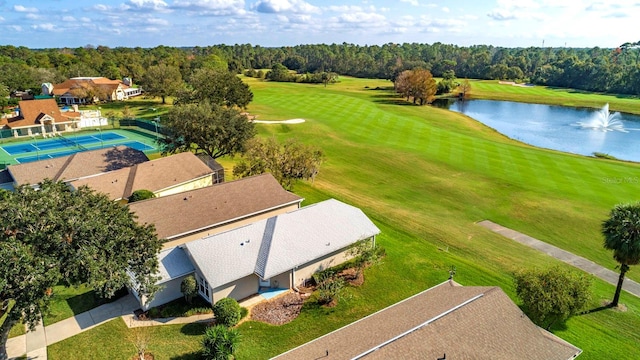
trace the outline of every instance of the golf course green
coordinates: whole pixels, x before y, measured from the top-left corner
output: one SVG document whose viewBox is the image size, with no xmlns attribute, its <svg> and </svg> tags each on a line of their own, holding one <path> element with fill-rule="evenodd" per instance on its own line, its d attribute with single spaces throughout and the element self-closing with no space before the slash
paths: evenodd
<svg viewBox="0 0 640 360">
<path fill-rule="evenodd" d="M 340 82 L 329 86 L 270 82 L 245 77 L 255 96 L 247 111 L 261 120 L 282 120 L 303 118 L 305 122 L 293 124 L 256 124 L 259 135 L 278 139 L 297 138 L 302 142 L 320 147 L 326 155 L 316 181 L 297 183 L 293 191 L 305 198 L 304 205 L 330 198 L 336 198 L 361 208 L 382 230 L 376 242 L 387 251 L 381 263 L 367 269 L 363 286 L 345 288 L 337 306 L 328 308 L 311 301 L 305 303 L 301 315 L 290 323 L 278 327 L 249 320 L 241 324 L 237 359 L 266 359 L 320 336 L 446 280 L 452 267 L 456 269 L 455 280 L 463 285 L 500 286 L 517 304 L 512 275 L 515 270 L 556 266 L 575 271 L 579 270 L 479 226 L 475 222 L 487 219 L 560 247 L 614 270 L 616 264 L 610 252 L 603 249 L 600 227 L 614 204 L 640 200 L 640 184 L 624 179 L 640 179 L 639 164 L 566 154 L 537 148 L 514 141 L 463 115 L 430 106 L 416 106 L 396 96 L 389 81 L 341 77 Z M 552 328 L 552 332 L 582 349 L 581 359 L 631 359 L 640 357 L 637 342 L 640 337 L 640 299 L 623 291 L 620 309 L 606 309 L 576 316 Z M 496 82 L 472 81 L 472 97 L 598 107 L 608 102 L 612 110 L 640 109 L 639 100 L 540 87 L 526 88 L 502 86 Z M 131 344 L 123 340 L 131 337 L 131 332 L 119 318 L 47 348 L 49 358 L 55 360 L 90 354 L 95 359 L 130 359 L 135 353 Z M 154 326 L 149 346 L 156 359 L 197 359 L 204 325 Z M 589 309 L 600 308 L 614 297 L 614 286 L 594 278 Z M 631 267 L 629 278 L 640 280 L 640 267 Z M 237 159 L 220 159 L 228 171 Z"/>
<path fill-rule="evenodd" d="M 511 274 L 517 269 L 560 265 L 572 269 L 556 260 L 479 227 L 474 222 L 488 219 L 558 246 L 612 269 L 616 266 L 610 252 L 603 249 L 600 226 L 614 204 L 638 200 L 640 184 L 617 179 L 640 179 L 640 168 L 637 164 L 604 160 L 539 149 L 511 140 L 465 116 L 429 106 L 415 106 L 395 96 L 388 81 L 342 77 L 340 83 L 327 87 L 299 84 L 263 82 L 246 78 L 256 95 L 248 111 L 262 119 L 273 120 L 303 118 L 307 122 L 299 124 L 258 125 L 260 135 L 283 139 L 293 137 L 324 149 L 326 159 L 314 184 L 299 184 L 295 190 L 311 203 L 331 196 L 360 207 L 383 229 L 378 242 L 388 253 L 382 264 L 368 270 L 366 284 L 358 289 L 351 289 L 337 308 L 329 310 L 311 306 L 293 323 L 277 328 L 253 322 L 242 324 L 243 343 L 238 352 L 240 358 L 270 356 L 445 280 L 452 265 L 456 267 L 456 280 L 465 285 L 499 285 L 516 300 Z M 640 299 L 623 293 L 626 311 L 608 310 L 575 317 L 552 331 L 585 350 L 581 358 L 596 359 L 615 354 L 624 359 L 636 350 L 635 341 L 640 334 L 638 314 Z M 499 92 L 505 88 L 510 100 L 538 98 L 543 103 L 564 104 L 571 100 L 581 105 L 597 107 L 606 102 L 618 109 L 638 100 L 552 89 L 508 87 L 492 82 L 471 82 L 482 98 L 500 98 Z M 612 297 L 615 287 L 594 279 L 592 308 L 596 308 Z M 629 277 L 640 281 L 639 272 L 631 270 Z"/>
</svg>

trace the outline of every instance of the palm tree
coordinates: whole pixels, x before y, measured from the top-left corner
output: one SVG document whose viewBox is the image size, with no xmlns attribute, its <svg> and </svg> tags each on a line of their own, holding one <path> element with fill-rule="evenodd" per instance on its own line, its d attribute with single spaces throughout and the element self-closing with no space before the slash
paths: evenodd
<svg viewBox="0 0 640 360">
<path fill-rule="evenodd" d="M 235 359 L 234 355 L 239 339 L 239 334 L 236 328 L 228 328 L 223 325 L 216 325 L 205 330 L 205 335 L 202 341 L 203 349 L 202 355 L 205 360 L 228 360 Z"/>
<path fill-rule="evenodd" d="M 637 265 L 640 261 L 640 201 L 632 204 L 626 204 L 616 205 L 611 211 L 609 219 L 603 222 L 602 229 L 602 233 L 604 236 L 604 249 L 613 250 L 613 257 L 620 265 L 620 274 L 614 298 L 610 306 L 617 307 L 625 274 L 629 269 L 629 265 Z"/>
</svg>

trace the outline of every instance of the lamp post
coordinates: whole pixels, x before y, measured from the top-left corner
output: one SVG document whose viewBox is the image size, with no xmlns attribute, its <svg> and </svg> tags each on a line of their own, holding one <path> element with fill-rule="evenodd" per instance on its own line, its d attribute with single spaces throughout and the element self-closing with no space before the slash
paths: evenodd
<svg viewBox="0 0 640 360">
<path fill-rule="evenodd" d="M 35 146 L 37 154 L 37 160 L 39 160 L 39 149 L 37 139 L 37 137 L 33 136 L 30 137 L 35 141 Z"/>
<path fill-rule="evenodd" d="M 97 131 L 99 131 L 100 135 L 101 148 L 103 148 L 103 139 L 102 132 L 100 128 L 96 128 Z"/>
</svg>

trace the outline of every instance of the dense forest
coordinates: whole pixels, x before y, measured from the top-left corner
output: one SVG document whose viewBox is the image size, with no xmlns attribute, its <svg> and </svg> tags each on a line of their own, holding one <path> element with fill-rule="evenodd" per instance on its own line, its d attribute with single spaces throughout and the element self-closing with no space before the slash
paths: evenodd
<svg viewBox="0 0 640 360">
<path fill-rule="evenodd" d="M 233 72 L 255 69 L 270 69 L 278 63 L 302 74 L 328 72 L 358 77 L 384 78 L 392 80 L 404 70 L 427 69 L 436 77 L 455 75 L 460 78 L 513 80 L 551 86 L 564 87 L 599 92 L 640 95 L 640 43 L 626 43 L 615 49 L 593 48 L 506 48 L 482 45 L 466 47 L 439 43 L 429 44 L 406 43 L 365 46 L 344 43 L 327 45 L 323 44 L 270 48 L 247 44 L 180 48 L 161 46 L 153 48 L 110 48 L 106 46 L 53 49 L 29 49 L 24 47 L 0 46 L 0 87 L 7 91 L 31 89 L 39 94 L 41 82 L 59 83 L 69 77 L 84 76 L 102 76 L 114 79 L 130 77 L 144 86 L 146 71 L 154 66 L 163 65 L 179 71 L 182 79 L 189 79 L 194 70 L 205 67 L 226 68 Z"/>
</svg>

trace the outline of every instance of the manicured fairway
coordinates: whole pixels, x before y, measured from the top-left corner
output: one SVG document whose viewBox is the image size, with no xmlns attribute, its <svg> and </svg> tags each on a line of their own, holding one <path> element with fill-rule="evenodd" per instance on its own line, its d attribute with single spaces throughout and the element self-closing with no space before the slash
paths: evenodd
<svg viewBox="0 0 640 360">
<path fill-rule="evenodd" d="M 265 359 L 353 321 L 447 279 L 450 266 L 456 266 L 456 280 L 465 285 L 498 285 L 515 300 L 512 273 L 516 269 L 556 265 L 571 268 L 547 256 L 475 225 L 478 220 L 488 219 L 578 254 L 612 269 L 617 265 L 603 248 L 599 227 L 613 204 L 640 199 L 640 185 L 623 180 L 640 176 L 640 166 L 634 164 L 583 157 L 534 148 L 511 140 L 462 115 L 435 108 L 410 105 L 386 91 L 373 89 L 389 87 L 391 83 L 379 80 L 341 78 L 341 83 L 328 86 L 263 82 L 247 78 L 256 96 L 248 111 L 270 120 L 305 118 L 302 124 L 258 125 L 260 135 L 283 139 L 293 137 L 322 148 L 327 156 L 314 185 L 300 184 L 293 190 L 306 198 L 305 204 L 333 197 L 358 206 L 383 230 L 377 241 L 388 252 L 382 264 L 367 270 L 365 284 L 357 289 L 349 288 L 336 308 L 325 308 L 309 302 L 300 317 L 288 325 L 276 327 L 254 322 L 241 324 L 242 341 L 238 359 Z M 640 358 L 637 341 L 640 336 L 640 299 L 623 292 L 621 302 L 627 306 L 627 311 L 605 310 L 571 318 L 566 327 L 553 328 L 554 333 L 585 350 L 579 359 Z M 74 342 L 71 338 L 50 348 L 50 359 L 62 359 L 66 349 L 80 353 L 104 334 L 99 326 Z M 594 280 L 592 309 L 613 296 L 614 286 Z M 173 338 L 166 334 L 156 341 L 167 349 Z M 640 267 L 633 267 L 628 276 L 640 281 Z M 156 359 L 175 358 L 175 350 L 162 355 L 158 349 Z M 186 352 L 185 337 L 177 335 L 176 340 Z M 551 98 L 554 90 L 548 90 L 539 96 Z M 591 94 L 598 104 L 604 99 Z M 222 159 L 226 166 L 234 160 Z"/>
</svg>

